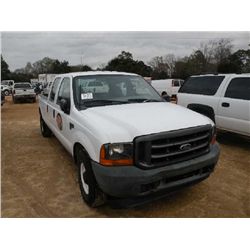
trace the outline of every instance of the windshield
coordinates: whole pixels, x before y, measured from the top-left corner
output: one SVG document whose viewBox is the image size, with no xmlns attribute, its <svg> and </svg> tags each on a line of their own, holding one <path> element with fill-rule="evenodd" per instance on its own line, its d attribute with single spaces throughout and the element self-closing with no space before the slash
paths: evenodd
<svg viewBox="0 0 250 250">
<path fill-rule="evenodd" d="M 23 89 L 27 89 L 31 88 L 31 85 L 27 83 L 28 84 L 24 83 L 20 84 L 22 83 L 18 84 L 15 84 L 14 87 L 16 89 L 20 89 L 18 88 Z"/>
<path fill-rule="evenodd" d="M 75 105 L 79 108 L 99 106 L 131 103 L 138 102 L 159 102 L 163 101 L 159 95 L 143 78 L 139 76 L 129 75 L 95 75 L 91 76 L 78 76 L 74 78 L 73 83 L 73 88 Z"/>
</svg>

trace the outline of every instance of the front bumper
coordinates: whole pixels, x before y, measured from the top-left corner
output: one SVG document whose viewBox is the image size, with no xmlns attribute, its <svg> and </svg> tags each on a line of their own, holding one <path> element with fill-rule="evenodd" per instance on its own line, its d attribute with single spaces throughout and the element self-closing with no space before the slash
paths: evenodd
<svg viewBox="0 0 250 250">
<path fill-rule="evenodd" d="M 102 191 L 106 194 L 118 198 L 141 197 L 149 195 L 163 191 L 167 193 L 184 186 L 193 184 L 203 180 L 208 177 L 213 170 L 218 160 L 220 151 L 218 144 L 210 145 L 210 152 L 199 157 L 186 161 L 159 168 L 146 170 L 141 169 L 135 166 L 105 167 L 96 162 L 92 162 L 92 168 L 98 184 Z"/>
</svg>

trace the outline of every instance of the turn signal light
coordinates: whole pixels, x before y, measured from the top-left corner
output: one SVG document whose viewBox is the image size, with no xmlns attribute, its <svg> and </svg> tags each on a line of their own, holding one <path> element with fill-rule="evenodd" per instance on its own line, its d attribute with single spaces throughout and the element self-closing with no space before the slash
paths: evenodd
<svg viewBox="0 0 250 250">
<path fill-rule="evenodd" d="M 102 145 L 100 152 L 100 164 L 104 166 L 128 166 L 133 165 L 133 160 L 132 158 L 110 159 L 107 157 L 107 153 L 106 150 L 105 145 Z"/>
</svg>

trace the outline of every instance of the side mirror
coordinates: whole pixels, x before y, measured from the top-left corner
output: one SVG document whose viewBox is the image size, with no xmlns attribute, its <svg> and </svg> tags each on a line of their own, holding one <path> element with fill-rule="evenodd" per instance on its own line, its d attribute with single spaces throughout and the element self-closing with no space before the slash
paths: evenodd
<svg viewBox="0 0 250 250">
<path fill-rule="evenodd" d="M 69 109 L 70 109 L 68 100 L 67 100 L 63 98 L 62 98 L 59 103 L 59 105 L 61 109 L 64 113 L 69 114 Z"/>
<path fill-rule="evenodd" d="M 165 101 L 170 102 L 171 101 L 171 97 L 168 95 L 163 95 L 162 97 Z"/>
</svg>

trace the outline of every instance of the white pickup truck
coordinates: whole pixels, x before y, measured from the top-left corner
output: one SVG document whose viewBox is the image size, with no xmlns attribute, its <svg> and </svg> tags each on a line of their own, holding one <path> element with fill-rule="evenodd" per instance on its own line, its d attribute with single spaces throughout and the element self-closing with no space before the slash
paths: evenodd
<svg viewBox="0 0 250 250">
<path fill-rule="evenodd" d="M 215 140 L 215 132 L 214 123 L 208 118 L 190 110 L 165 101 L 142 77 L 135 74 L 116 72 L 82 72 L 57 75 L 50 90 L 48 97 L 39 95 L 39 106 L 41 134 L 45 137 L 49 137 L 54 134 L 72 156 L 78 168 L 79 183 L 82 196 L 88 205 L 96 206 L 108 200 L 135 200 L 139 203 L 143 200 L 151 200 L 166 194 L 181 187 L 196 183 L 208 177 L 216 165 L 219 155 L 219 148 Z M 88 82 L 101 83 L 97 92 L 95 88 L 89 88 Z"/>
<path fill-rule="evenodd" d="M 229 131 L 248 136 L 250 136 L 250 74 L 221 74 L 217 75 L 204 75 L 192 76 L 184 83 L 177 96 L 178 104 L 200 113 L 208 117 L 214 121 L 218 129 Z"/>
<path fill-rule="evenodd" d="M 32 87 L 30 83 L 22 82 L 18 83 L 15 83 L 13 87 L 12 96 L 13 102 L 15 103 L 19 100 L 33 100 L 31 101 L 36 102 L 36 95 L 33 88 Z"/>
<path fill-rule="evenodd" d="M 160 95 L 165 96 L 163 95 L 168 95 L 173 98 L 176 98 L 178 92 L 180 88 L 184 82 L 184 80 L 178 79 L 163 79 L 161 80 L 152 80 L 151 84 L 156 90 Z"/>
</svg>

